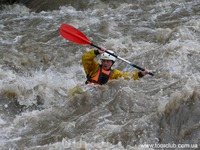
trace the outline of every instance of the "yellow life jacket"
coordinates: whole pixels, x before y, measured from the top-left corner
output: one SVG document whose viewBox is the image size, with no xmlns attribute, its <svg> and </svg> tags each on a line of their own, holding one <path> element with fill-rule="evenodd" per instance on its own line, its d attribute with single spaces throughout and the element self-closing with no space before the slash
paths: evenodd
<svg viewBox="0 0 200 150">
<path fill-rule="evenodd" d="M 99 69 L 96 75 L 92 78 L 88 75 L 87 74 L 87 79 L 86 84 L 87 84 L 102 85 L 107 83 L 110 78 L 112 71 L 111 69 L 107 71 L 103 69 L 102 65 L 100 65 Z"/>
</svg>

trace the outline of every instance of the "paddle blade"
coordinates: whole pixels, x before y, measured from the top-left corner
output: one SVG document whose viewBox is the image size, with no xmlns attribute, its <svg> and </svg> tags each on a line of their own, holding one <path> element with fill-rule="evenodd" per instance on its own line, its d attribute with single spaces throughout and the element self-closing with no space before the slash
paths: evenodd
<svg viewBox="0 0 200 150">
<path fill-rule="evenodd" d="M 62 24 L 60 28 L 60 34 L 65 38 L 71 41 L 82 44 L 91 44 L 91 43 L 85 35 L 80 31 L 74 27 L 70 25 L 66 24 Z"/>
</svg>

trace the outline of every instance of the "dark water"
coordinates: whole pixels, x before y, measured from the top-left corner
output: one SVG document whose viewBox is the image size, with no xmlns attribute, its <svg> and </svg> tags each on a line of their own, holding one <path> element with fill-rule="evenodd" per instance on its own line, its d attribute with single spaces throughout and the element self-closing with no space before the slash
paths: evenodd
<svg viewBox="0 0 200 150">
<path fill-rule="evenodd" d="M 88 150 L 99 150 L 168 149 L 198 149 L 200 141 L 200 75 L 200 0 L 171 0 L 159 1 L 155 0 L 121 1 L 60 1 L 48 1 L 20 1 L 24 4 L 4 5 L 0 11 L 0 115 L 0 146 L 2 150 L 28 149 L 47 150 L 51 149 Z M 69 24 L 79 29 L 95 44 L 112 50 L 118 55 L 142 67 L 148 68 L 155 73 L 154 77 L 148 75 L 139 80 L 113 80 L 93 91 L 87 90 L 82 94 L 78 94 L 69 98 L 68 93 L 72 88 L 85 82 L 86 78 L 82 65 L 81 56 L 87 51 L 93 48 L 89 45 L 83 45 L 71 42 L 62 37 L 59 30 L 62 23 Z M 122 71 L 131 72 L 138 70 L 119 60 L 112 66 Z"/>
</svg>

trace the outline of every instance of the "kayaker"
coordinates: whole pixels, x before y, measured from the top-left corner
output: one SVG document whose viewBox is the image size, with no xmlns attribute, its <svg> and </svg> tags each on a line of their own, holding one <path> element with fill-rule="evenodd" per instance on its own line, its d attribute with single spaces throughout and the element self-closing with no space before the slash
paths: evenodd
<svg viewBox="0 0 200 150">
<path fill-rule="evenodd" d="M 107 83 L 108 81 L 113 79 L 117 79 L 120 77 L 124 77 L 125 79 L 132 78 L 135 80 L 139 78 L 141 78 L 147 74 L 149 70 L 145 68 L 145 71 L 138 71 L 130 73 L 124 72 L 122 72 L 116 69 L 111 69 L 112 66 L 115 62 L 116 58 L 113 56 L 105 52 L 106 50 L 106 48 L 102 47 L 101 46 L 101 50 L 99 49 L 94 49 L 85 53 L 82 57 L 82 62 L 87 78 L 86 84 L 102 85 Z M 101 56 L 101 64 L 97 63 L 99 62 L 94 59 L 99 53 Z M 114 54 L 114 52 L 110 50 L 107 50 L 109 52 Z"/>
</svg>

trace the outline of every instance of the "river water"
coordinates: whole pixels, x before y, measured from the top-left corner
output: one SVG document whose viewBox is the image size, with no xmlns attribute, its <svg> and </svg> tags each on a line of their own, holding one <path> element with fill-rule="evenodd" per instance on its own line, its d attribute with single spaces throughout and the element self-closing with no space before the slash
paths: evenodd
<svg viewBox="0 0 200 150">
<path fill-rule="evenodd" d="M 70 4 L 62 4 L 59 8 L 49 9 L 51 5 L 46 5 L 47 10 L 40 11 L 22 4 L 18 4 L 3 6 L 0 12 L 0 149 L 5 150 L 30 150 L 47 150 L 52 149 L 59 150 L 104 150 L 163 149 L 171 148 L 176 149 L 198 149 L 200 141 L 200 24 L 200 0 L 143 0 L 111 1 L 89 0 L 84 3 L 74 2 Z M 148 68 L 155 73 L 154 77 L 147 75 L 138 81 L 121 79 L 110 81 L 105 85 L 93 90 L 87 90 L 81 94 L 68 97 L 68 92 L 75 86 L 84 84 L 86 77 L 82 64 L 81 57 L 85 52 L 94 48 L 89 45 L 78 44 L 67 40 L 60 35 L 60 26 L 64 23 L 69 24 L 77 28 L 85 34 L 91 42 L 99 46 L 103 46 L 114 51 L 119 56 L 141 67 Z M 113 67 L 119 70 L 129 72 L 138 70 L 118 59 Z M 39 4 L 33 0 L 32 5 L 42 6 L 44 3 Z"/>
</svg>

